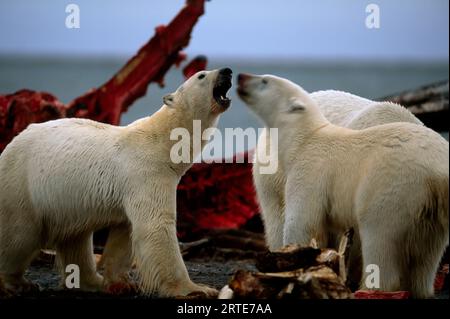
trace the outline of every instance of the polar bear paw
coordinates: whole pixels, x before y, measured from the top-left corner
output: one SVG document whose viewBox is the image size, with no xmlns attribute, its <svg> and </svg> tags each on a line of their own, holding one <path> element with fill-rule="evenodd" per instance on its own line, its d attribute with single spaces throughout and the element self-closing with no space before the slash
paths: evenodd
<svg viewBox="0 0 450 319">
<path fill-rule="evenodd" d="M 191 282 L 187 285 L 178 286 L 178 287 L 165 292 L 169 296 L 173 296 L 176 298 L 200 299 L 201 298 L 215 298 L 218 294 L 218 290 L 215 289 L 206 285 L 200 284 L 196 284 Z"/>
<path fill-rule="evenodd" d="M 214 298 L 218 296 L 218 290 L 213 288 L 206 285 L 200 284 L 194 284 L 195 286 L 194 290 L 187 295 L 187 296 L 191 297 L 206 298 Z"/>
</svg>

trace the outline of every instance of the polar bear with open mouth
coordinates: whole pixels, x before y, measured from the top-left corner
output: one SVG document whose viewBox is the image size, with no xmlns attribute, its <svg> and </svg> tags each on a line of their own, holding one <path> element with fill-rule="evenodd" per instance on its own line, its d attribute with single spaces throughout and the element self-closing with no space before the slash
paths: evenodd
<svg viewBox="0 0 450 319">
<path fill-rule="evenodd" d="M 110 284 L 121 283 L 126 285 L 133 255 L 136 260 L 142 291 L 147 294 L 157 293 L 161 296 L 187 295 L 192 292 L 203 292 L 209 295 L 216 293 L 215 289 L 193 283 L 190 279 L 179 249 L 176 234 L 176 187 L 181 177 L 190 167 L 191 163 L 172 163 L 170 156 L 170 150 L 175 141 L 170 140 L 170 133 L 175 128 L 183 127 L 192 133 L 193 121 L 200 120 L 204 129 L 216 125 L 219 115 L 229 107 L 230 100 L 226 95 L 231 86 L 232 71 L 228 68 L 199 72 L 189 79 L 173 93 L 164 97 L 164 104 L 158 112 L 124 127 L 113 126 L 84 119 L 64 119 L 31 125 L 16 137 L 6 148 L 0 157 L 0 279 L 5 289 L 15 292 L 33 289 L 34 285 L 22 276 L 32 259 L 41 248 L 54 247 L 57 252 L 57 259 L 64 281 L 66 264 L 79 265 L 81 290 L 101 290 Z M 101 262 L 104 269 L 104 278 L 97 273 L 93 257 L 92 232 L 104 227 L 111 227 L 109 236 Z"/>
</svg>

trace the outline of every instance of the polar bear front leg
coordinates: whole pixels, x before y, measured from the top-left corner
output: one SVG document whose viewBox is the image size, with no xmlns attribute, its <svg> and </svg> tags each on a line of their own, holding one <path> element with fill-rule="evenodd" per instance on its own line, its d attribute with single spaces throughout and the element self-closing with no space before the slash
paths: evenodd
<svg viewBox="0 0 450 319">
<path fill-rule="evenodd" d="M 117 294 L 133 292 L 137 289 L 130 276 L 130 271 L 132 263 L 131 225 L 127 223 L 126 223 L 112 227 L 109 231 L 109 234 L 101 259 L 97 267 L 103 269 L 103 272 L 105 288 L 108 293 Z"/>
<path fill-rule="evenodd" d="M 209 296 L 217 295 L 217 290 L 203 285 L 194 284 L 190 279 L 180 251 L 176 234 L 175 187 L 168 192 L 159 193 L 157 188 L 145 195 L 149 196 L 143 199 L 131 198 L 126 201 L 126 211 L 132 225 L 132 239 L 133 251 L 136 261 L 140 287 L 144 294 L 157 293 L 164 297 L 188 295 L 193 292 L 202 292 Z"/>
<path fill-rule="evenodd" d="M 270 137 L 267 133 L 267 128 L 264 128 L 258 140 L 258 144 L 255 151 L 255 156 L 253 166 L 253 179 L 257 194 L 258 199 L 260 206 L 260 211 L 264 225 L 265 235 L 267 244 L 270 250 L 277 250 L 283 246 L 284 210 L 284 192 L 286 181 L 285 174 L 279 163 L 275 172 L 268 172 L 263 169 L 266 164 L 260 162 L 263 158 L 267 161 L 267 154 L 270 147 Z M 278 154 L 270 153 L 270 162 L 278 161 Z"/>
<path fill-rule="evenodd" d="M 325 212 L 321 196 L 321 192 L 317 190 L 308 191 L 306 184 L 292 185 L 288 181 L 286 191 L 286 205 L 284 231 L 284 245 L 293 244 L 308 245 L 313 237 L 317 242 L 319 247 L 327 247 L 328 241 L 328 237 L 325 225 Z M 304 185 L 306 192 L 298 190 Z"/>
<path fill-rule="evenodd" d="M 262 219 L 264 224 L 265 235 L 267 244 L 270 250 L 277 250 L 283 246 L 284 220 L 284 178 L 283 173 L 279 171 L 274 174 L 261 174 L 258 172 L 259 168 L 259 164 L 255 161 L 253 170 L 254 182 L 257 191 L 258 199 L 260 206 Z"/>
</svg>

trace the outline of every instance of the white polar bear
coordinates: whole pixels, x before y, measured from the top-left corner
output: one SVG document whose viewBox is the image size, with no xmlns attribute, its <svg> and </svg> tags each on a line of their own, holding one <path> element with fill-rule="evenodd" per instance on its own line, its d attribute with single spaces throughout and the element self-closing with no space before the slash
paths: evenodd
<svg viewBox="0 0 450 319">
<path fill-rule="evenodd" d="M 353 129 L 364 129 L 372 126 L 397 122 L 408 122 L 423 125 L 412 113 L 402 106 L 391 102 L 379 102 L 366 99 L 346 92 L 333 90 L 312 92 L 310 96 L 318 106 L 325 117 L 333 124 Z M 257 155 L 255 157 L 253 168 L 253 173 L 254 183 L 258 194 L 262 217 L 264 222 L 266 235 L 266 240 L 270 250 L 275 250 L 283 247 L 284 207 L 284 186 L 286 181 L 286 177 L 283 169 L 280 165 L 275 174 L 261 174 L 261 168 L 265 163 L 260 163 Z M 260 152 L 266 152 L 270 147 L 270 139 L 264 127 L 259 138 L 255 154 L 256 155 Z M 276 152 L 273 152 L 266 155 L 277 156 Z M 241 74 L 240 78 L 242 79 L 246 76 Z"/>
<path fill-rule="evenodd" d="M 215 290 L 206 286 L 194 284 L 190 279 L 180 252 L 176 236 L 176 188 L 180 178 L 188 170 L 192 163 L 172 163 L 170 156 L 171 147 L 178 141 L 170 140 L 169 136 L 174 128 L 186 128 L 192 138 L 193 120 L 200 120 L 204 129 L 216 125 L 219 115 L 231 104 L 226 94 L 231 86 L 231 69 L 199 72 L 188 80 L 173 93 L 164 97 L 164 104 L 160 110 L 151 116 L 137 121 L 125 127 L 112 126 L 85 119 L 62 119 L 39 124 L 32 124 L 11 142 L 0 156 L 0 278 L 6 289 L 14 291 L 26 290 L 34 287 L 32 283 L 23 278 L 24 272 L 33 257 L 43 247 L 55 247 L 64 283 L 65 266 L 69 264 L 79 265 L 81 289 L 88 290 L 104 289 L 105 285 L 126 280 L 132 260 L 132 252 L 136 260 L 142 291 L 147 294 L 155 292 L 162 296 L 185 295 L 195 291 L 214 294 Z M 105 269 L 103 279 L 96 271 L 92 249 L 92 233 L 96 230 L 108 226 L 112 227 L 101 262 Z M 202 148 L 207 141 L 202 141 Z"/>
<path fill-rule="evenodd" d="M 400 290 L 409 290 L 415 298 L 433 296 L 434 277 L 441 257 L 448 242 L 448 164 L 449 154 L 448 142 L 438 134 L 423 126 L 410 123 L 393 123 L 381 125 L 358 131 L 333 125 L 325 118 L 313 98 L 301 88 L 290 81 L 273 76 L 240 75 L 238 92 L 240 96 L 253 111 L 261 117 L 267 127 L 279 128 L 279 166 L 284 172 L 285 178 L 275 186 L 285 190 L 281 202 L 284 212 L 282 230 L 278 230 L 282 235 L 282 245 L 291 243 L 308 244 L 312 238 L 316 238 L 321 246 L 327 246 L 329 230 L 342 232 L 352 226 L 360 237 L 364 269 L 371 264 L 376 264 L 380 271 L 380 289 L 389 291 Z M 364 278 L 361 284 L 362 288 L 366 288 Z M 267 195 L 258 193 L 260 199 Z"/>
<path fill-rule="evenodd" d="M 364 129 L 372 126 L 396 122 L 408 122 L 423 125 L 412 113 L 402 106 L 391 102 L 381 102 L 369 100 L 346 92 L 333 90 L 325 90 L 311 93 L 310 97 L 314 100 L 326 118 L 333 124 L 353 129 Z M 283 247 L 284 211 L 285 207 L 284 198 L 284 186 L 286 182 L 286 177 L 282 166 L 278 165 L 277 171 L 273 174 L 263 174 L 260 169 L 268 163 L 259 163 L 258 158 L 267 158 L 271 161 L 278 156 L 276 151 L 266 153 L 270 146 L 270 139 L 264 127 L 258 140 L 253 167 L 253 177 L 259 200 L 262 218 L 265 226 L 266 241 L 270 250 L 275 250 Z M 352 284 L 358 285 L 361 278 L 361 255 L 359 238 L 355 235 L 350 257 L 350 280 Z M 329 246 L 337 249 L 340 236 L 340 232 L 329 229 Z M 244 80 L 245 75 L 239 77 Z M 263 152 L 264 156 L 257 156 Z"/>
</svg>

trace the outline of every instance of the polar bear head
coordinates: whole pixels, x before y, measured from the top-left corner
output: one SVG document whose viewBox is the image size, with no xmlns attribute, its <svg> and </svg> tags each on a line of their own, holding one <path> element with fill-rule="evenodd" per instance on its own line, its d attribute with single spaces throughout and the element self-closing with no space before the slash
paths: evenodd
<svg viewBox="0 0 450 319">
<path fill-rule="evenodd" d="M 251 109 L 255 112 L 268 127 L 280 127 L 290 122 L 294 122 L 299 123 L 300 119 L 304 124 L 325 119 L 316 104 L 305 90 L 296 84 L 286 79 L 271 75 L 261 75 L 239 74 L 237 91 L 239 96 L 247 105 Z"/>
<path fill-rule="evenodd" d="M 192 76 L 186 81 L 174 92 L 164 96 L 163 101 L 166 106 L 182 115 L 187 120 L 200 120 L 208 124 L 212 124 L 215 119 L 230 106 L 231 101 L 226 95 L 232 85 L 231 81 L 232 77 L 232 70 L 228 68 L 223 68 L 211 71 L 202 71 L 198 72 Z"/>
</svg>

